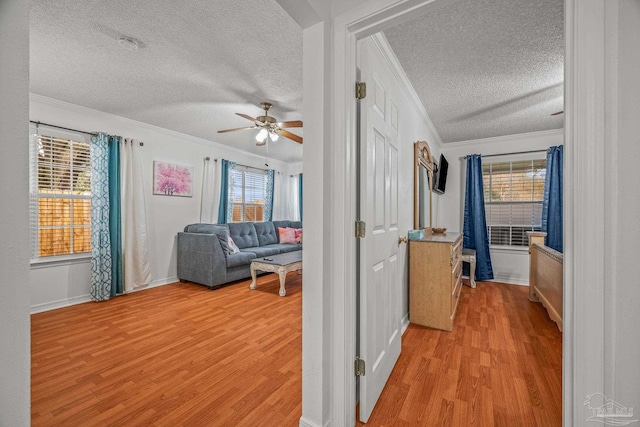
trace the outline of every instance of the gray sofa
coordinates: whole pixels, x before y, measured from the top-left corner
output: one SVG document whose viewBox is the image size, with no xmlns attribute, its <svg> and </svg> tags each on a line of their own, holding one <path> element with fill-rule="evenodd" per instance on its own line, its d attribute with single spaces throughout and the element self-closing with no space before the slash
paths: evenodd
<svg viewBox="0 0 640 427">
<path fill-rule="evenodd" d="M 250 277 L 250 264 L 253 259 L 303 249 L 301 244 L 280 243 L 278 227 L 302 228 L 302 221 L 273 221 L 271 222 L 251 222 L 220 224 L 210 224 L 200 223 L 187 225 L 183 232 L 179 232 L 177 238 L 178 249 L 177 260 L 177 276 L 182 281 L 188 281 L 214 287 L 233 281 Z M 230 254 L 227 239 L 229 235 L 240 250 L 240 253 Z"/>
</svg>

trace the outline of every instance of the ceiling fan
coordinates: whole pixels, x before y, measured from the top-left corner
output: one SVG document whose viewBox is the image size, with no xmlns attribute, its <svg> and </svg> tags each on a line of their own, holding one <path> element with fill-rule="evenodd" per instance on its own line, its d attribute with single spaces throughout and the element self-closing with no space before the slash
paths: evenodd
<svg viewBox="0 0 640 427">
<path fill-rule="evenodd" d="M 303 138 L 284 129 L 285 128 L 303 127 L 303 122 L 299 120 L 282 122 L 278 122 L 274 117 L 268 115 L 268 111 L 273 105 L 268 102 L 262 102 L 261 107 L 264 111 L 264 115 L 253 118 L 247 115 L 240 113 L 236 113 L 237 115 L 253 122 L 255 126 L 222 130 L 219 130 L 218 133 L 223 133 L 253 129 L 261 129 L 256 136 L 256 145 L 261 146 L 267 144 L 267 138 L 274 142 L 281 136 L 283 136 L 301 144 L 303 143 Z"/>
</svg>

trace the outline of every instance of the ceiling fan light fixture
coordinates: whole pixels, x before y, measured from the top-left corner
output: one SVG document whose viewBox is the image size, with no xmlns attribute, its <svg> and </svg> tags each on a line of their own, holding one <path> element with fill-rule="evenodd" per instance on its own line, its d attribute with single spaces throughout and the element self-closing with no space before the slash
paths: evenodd
<svg viewBox="0 0 640 427">
<path fill-rule="evenodd" d="M 276 142 L 279 138 L 279 137 L 278 133 L 274 132 L 269 132 L 269 136 L 272 142 Z"/>
<path fill-rule="evenodd" d="M 258 133 L 255 138 L 257 142 L 265 142 L 266 139 L 269 133 L 266 129 L 262 128 Z"/>
</svg>

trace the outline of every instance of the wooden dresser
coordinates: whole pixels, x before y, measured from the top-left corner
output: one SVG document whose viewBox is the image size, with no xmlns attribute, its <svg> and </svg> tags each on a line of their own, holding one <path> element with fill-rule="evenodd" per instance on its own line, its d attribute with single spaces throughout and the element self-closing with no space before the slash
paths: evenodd
<svg viewBox="0 0 640 427">
<path fill-rule="evenodd" d="M 427 235 L 421 240 L 411 240 L 409 246 L 409 271 L 410 281 L 409 312 L 410 322 L 421 325 L 448 331 L 452 330 L 455 315 L 462 287 L 461 272 L 462 233 L 448 232 L 444 234 Z"/>
</svg>

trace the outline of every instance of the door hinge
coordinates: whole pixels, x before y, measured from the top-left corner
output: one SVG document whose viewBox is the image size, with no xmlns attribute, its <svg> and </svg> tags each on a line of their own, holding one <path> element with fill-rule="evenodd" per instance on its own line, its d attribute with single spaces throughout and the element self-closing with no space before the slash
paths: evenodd
<svg viewBox="0 0 640 427">
<path fill-rule="evenodd" d="M 358 220 L 355 223 L 355 237 L 358 238 L 364 238 L 366 233 L 366 224 L 364 221 Z"/>
<path fill-rule="evenodd" d="M 356 98 L 356 99 L 360 100 L 365 98 L 366 96 L 366 83 L 364 82 L 356 82 L 355 92 Z"/>
<path fill-rule="evenodd" d="M 363 359 L 357 358 L 356 357 L 354 366 L 355 368 L 355 376 L 365 376 L 365 362 Z"/>
</svg>

